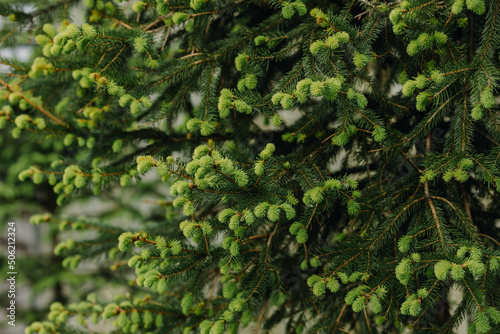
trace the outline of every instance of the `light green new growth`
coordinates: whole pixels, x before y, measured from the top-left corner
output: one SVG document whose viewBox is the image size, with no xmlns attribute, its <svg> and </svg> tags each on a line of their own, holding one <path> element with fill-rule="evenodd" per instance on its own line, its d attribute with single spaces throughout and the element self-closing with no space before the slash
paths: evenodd
<svg viewBox="0 0 500 334">
<path fill-rule="evenodd" d="M 26 333 L 100 333 L 102 323 L 112 333 L 229 333 L 279 331 L 282 326 L 290 333 L 401 332 L 453 331 L 467 318 L 470 333 L 493 333 L 500 324 L 498 213 L 500 202 L 500 125 L 498 111 L 500 32 L 496 2 L 480 0 L 372 2 L 366 1 L 259 0 L 251 1 L 207 0 L 61 1 L 3 2 L 0 45 L 9 48 L 27 44 L 33 52 L 30 60 L 1 58 L 0 89 L 1 167 L 2 207 L 6 213 L 42 211 L 31 217 L 31 223 L 51 225 L 55 256 L 37 262 L 41 289 L 54 289 L 57 300 L 46 311 L 48 316 L 27 326 Z M 447 299 L 452 287 L 463 292 L 462 301 L 453 306 Z M 88 208 L 87 216 L 70 216 L 76 208 Z M 33 199 L 21 208 L 18 199 Z M 115 298 L 103 292 L 117 289 Z"/>
</svg>

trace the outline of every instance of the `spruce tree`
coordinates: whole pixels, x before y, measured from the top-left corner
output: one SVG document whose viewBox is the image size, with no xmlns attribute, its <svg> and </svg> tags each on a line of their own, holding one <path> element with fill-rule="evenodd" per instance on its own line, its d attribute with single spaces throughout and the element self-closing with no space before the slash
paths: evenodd
<svg viewBox="0 0 500 334">
<path fill-rule="evenodd" d="M 0 13 L 10 20 L 2 26 L 2 45 L 35 44 L 32 62 L 1 59 L 10 71 L 0 76 L 1 125 L 12 137 L 47 143 L 59 156 L 50 163 L 39 162 L 19 173 L 21 181 L 51 184 L 61 209 L 33 216 L 30 221 L 81 231 L 81 237 L 66 238 L 54 248 L 68 269 L 96 261 L 113 269 L 105 276 L 116 297 L 104 298 L 99 286 L 85 299 L 52 304 L 47 318 L 31 324 L 25 333 L 239 333 L 251 328 L 265 333 L 275 328 L 284 333 L 453 333 L 464 320 L 472 333 L 500 333 L 500 225 L 500 114 L 496 99 L 499 89 L 500 2 L 492 0 L 398 1 L 257 0 L 249 1 L 209 0 L 85 1 L 85 23 L 75 24 L 71 17 L 80 2 L 75 0 L 7 1 L 0 3 Z M 124 205 L 90 217 L 60 217 L 62 208 L 89 193 L 103 201 L 113 198 Z M 460 301 L 452 306 L 447 299 L 452 290 L 460 290 Z M 148 206 L 136 204 L 147 199 Z"/>
</svg>

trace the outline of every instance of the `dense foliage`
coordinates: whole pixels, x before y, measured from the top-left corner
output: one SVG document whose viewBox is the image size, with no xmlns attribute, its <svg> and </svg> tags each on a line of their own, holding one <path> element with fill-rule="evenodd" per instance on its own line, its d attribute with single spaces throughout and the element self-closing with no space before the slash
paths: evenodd
<svg viewBox="0 0 500 334">
<path fill-rule="evenodd" d="M 21 180 L 52 184 L 61 208 L 90 193 L 105 203 L 111 198 L 123 205 L 80 217 L 62 217 L 59 211 L 32 216 L 32 223 L 57 224 L 61 230 L 78 230 L 55 247 L 55 254 L 64 256 L 63 265 L 72 269 L 96 260 L 112 269 L 95 276 L 105 278 L 116 298 L 105 298 L 98 283 L 87 299 L 52 304 L 47 320 L 32 323 L 25 333 L 224 333 L 237 333 L 249 326 L 262 331 L 340 333 L 399 333 L 404 331 L 452 333 L 464 320 L 472 333 L 500 333 L 499 289 L 500 240 L 500 114 L 496 99 L 499 87 L 500 2 L 491 0 L 398 1 L 256 0 L 84 1 L 85 23 L 75 24 L 70 16 L 81 3 L 74 0 L 3 1 L 0 13 L 11 20 L 3 25 L 1 42 L 9 46 L 36 40 L 33 61 L 26 63 L 2 58 L 11 71 L 0 77 L 1 125 L 14 138 L 43 142 L 59 155 L 49 163 L 39 161 L 18 174 Z M 452 289 L 460 291 L 460 301 L 452 306 L 447 299 Z"/>
</svg>

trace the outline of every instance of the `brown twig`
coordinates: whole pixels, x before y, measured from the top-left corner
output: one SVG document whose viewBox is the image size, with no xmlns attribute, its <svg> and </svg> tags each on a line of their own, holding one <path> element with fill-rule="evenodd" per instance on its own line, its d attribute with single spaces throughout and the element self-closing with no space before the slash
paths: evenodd
<svg viewBox="0 0 500 334">
<path fill-rule="evenodd" d="M 49 118 L 56 123 L 67 128 L 69 127 L 62 121 L 51 113 L 41 106 L 38 105 L 29 99 L 19 91 L 15 91 L 11 86 L 1 79 L 0 80 L 0 84 L 1 84 L 5 87 L 12 92 L 16 92 L 25 101 L 36 109 L 40 111 Z"/>
</svg>

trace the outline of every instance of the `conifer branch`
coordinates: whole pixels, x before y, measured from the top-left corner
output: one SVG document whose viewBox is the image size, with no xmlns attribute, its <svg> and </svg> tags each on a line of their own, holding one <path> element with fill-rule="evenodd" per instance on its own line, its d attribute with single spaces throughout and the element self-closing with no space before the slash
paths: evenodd
<svg viewBox="0 0 500 334">
<path fill-rule="evenodd" d="M 30 105 L 41 112 L 57 124 L 67 128 L 68 126 L 62 121 L 56 117 L 44 108 L 43 107 L 36 104 L 31 100 L 26 97 L 22 92 L 14 90 L 13 88 L 0 78 L 0 84 L 2 85 L 10 91 L 12 92 L 16 92 L 20 97 Z"/>
<path fill-rule="evenodd" d="M 277 0 L 233 1 L 136 1 L 130 6 L 120 6 L 117 1 L 84 1 L 86 14 L 81 25 L 69 21 L 79 1 L 56 0 L 58 5 L 36 3 L 29 14 L 19 3 L 0 4 L 0 13 L 10 21 L 0 22 L 1 46 L 30 45 L 34 58 L 25 62 L 1 59 L 12 71 L 0 83 L 0 127 L 3 131 L 0 172 L 9 176 L 16 167 L 31 162 L 17 177 L 23 184 L 22 190 L 7 177 L 5 206 L 25 196 L 31 207 L 47 206 L 46 211 L 57 212 L 56 206 L 79 205 L 89 199 L 109 203 L 110 209 L 90 211 L 93 218 L 53 218 L 52 214 L 33 215 L 32 223 L 57 225 L 54 263 L 36 269 L 52 281 L 60 279 L 49 269 L 61 263 L 72 276 L 81 261 L 95 260 L 98 267 L 89 269 L 97 294 L 118 276 L 131 278 L 134 286 L 115 281 L 125 293 L 114 301 L 92 294 L 84 301 L 52 303 L 46 321 L 39 319 L 28 326 L 27 333 L 89 333 L 88 317 L 95 323 L 110 321 L 117 332 L 199 332 L 203 334 L 240 333 L 249 325 L 257 333 L 285 323 L 288 332 L 401 332 L 407 330 L 449 332 L 470 316 L 469 330 L 484 334 L 498 324 L 497 300 L 500 236 L 494 225 L 500 200 L 498 89 L 500 40 L 498 4 L 484 0 L 443 2 L 434 0 L 407 2 Z M 452 283 L 465 292 L 455 311 L 439 300 Z M 442 313 L 452 313 L 448 319 L 429 320 L 442 306 Z M 60 289 L 56 298 L 64 300 L 66 292 Z M 94 231 L 90 237 L 78 231 Z"/>
</svg>

